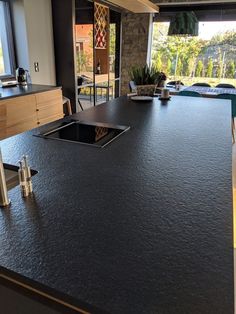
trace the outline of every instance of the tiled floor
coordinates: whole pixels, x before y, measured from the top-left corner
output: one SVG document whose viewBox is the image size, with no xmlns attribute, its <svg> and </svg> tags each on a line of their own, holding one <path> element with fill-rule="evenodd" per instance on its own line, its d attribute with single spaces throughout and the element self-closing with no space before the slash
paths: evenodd
<svg viewBox="0 0 236 314">
<path fill-rule="evenodd" d="M 92 97 L 91 102 L 89 96 L 83 95 L 80 96 L 80 101 L 84 110 L 88 109 L 94 106 L 93 98 Z M 96 105 L 98 105 L 102 103 L 106 102 L 106 98 L 104 97 L 99 96 L 97 100 Z M 78 104 L 78 111 L 81 111 L 81 109 Z"/>
</svg>

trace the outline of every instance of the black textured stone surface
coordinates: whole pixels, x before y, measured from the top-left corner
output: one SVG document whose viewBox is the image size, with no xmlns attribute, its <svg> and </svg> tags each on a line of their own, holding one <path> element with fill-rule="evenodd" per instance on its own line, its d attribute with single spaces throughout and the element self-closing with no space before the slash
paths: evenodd
<svg viewBox="0 0 236 314">
<path fill-rule="evenodd" d="M 41 284 L 73 299 L 77 304 L 86 303 L 109 313 L 162 314 L 233 314 L 233 249 L 231 124 L 230 101 L 175 96 L 164 106 L 157 99 L 149 103 L 132 102 L 124 97 L 74 116 L 81 120 L 116 123 L 131 126 L 131 130 L 103 149 L 33 137 L 39 130 L 35 130 L 4 140 L 1 144 L 4 162 L 16 164 L 22 154 L 28 154 L 32 168 L 40 171 L 33 179 L 35 197 L 25 201 L 21 198 L 19 189 L 15 188 L 9 193 L 12 201 L 11 209 L 0 210 L 0 263 L 3 272 L 11 271 L 26 278 L 35 286 Z M 40 130 L 46 130 L 50 126 L 43 126 Z"/>
<path fill-rule="evenodd" d="M 12 98 L 13 97 L 24 96 L 37 93 L 44 92 L 60 88 L 60 87 L 51 86 L 47 85 L 29 84 L 25 85 L 27 86 L 20 86 L 20 85 L 13 87 L 0 88 L 0 101 L 4 99 Z"/>
</svg>

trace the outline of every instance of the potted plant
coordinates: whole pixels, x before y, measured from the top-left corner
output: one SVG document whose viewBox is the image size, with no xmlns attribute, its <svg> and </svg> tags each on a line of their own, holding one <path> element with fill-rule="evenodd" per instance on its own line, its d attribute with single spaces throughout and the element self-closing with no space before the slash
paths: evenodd
<svg viewBox="0 0 236 314">
<path fill-rule="evenodd" d="M 158 87 L 164 87 L 165 86 L 165 82 L 167 79 L 167 77 L 165 73 L 164 72 L 160 72 L 159 80 Z"/>
<path fill-rule="evenodd" d="M 154 93 L 156 88 L 164 78 L 164 73 L 162 72 L 157 71 L 155 67 L 154 66 L 150 67 L 146 65 L 142 67 L 133 67 L 130 72 L 130 77 L 132 81 L 134 81 L 137 87 L 137 94 L 141 96 L 153 96 Z M 166 80 L 166 75 L 165 78 Z"/>
</svg>

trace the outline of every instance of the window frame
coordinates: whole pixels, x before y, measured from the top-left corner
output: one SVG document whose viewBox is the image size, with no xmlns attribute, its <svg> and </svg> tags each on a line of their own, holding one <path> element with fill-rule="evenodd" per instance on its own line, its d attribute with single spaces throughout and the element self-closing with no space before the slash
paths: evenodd
<svg viewBox="0 0 236 314">
<path fill-rule="evenodd" d="M 3 4 L 3 12 L 5 21 L 6 31 L 6 40 L 5 44 L 7 47 L 8 56 L 9 60 L 9 68 L 10 72 L 3 75 L 0 74 L 0 80 L 15 77 L 15 71 L 16 67 L 15 56 L 14 48 L 13 33 L 11 17 L 10 6 L 8 2 L 9 1 L 1 0 L 0 0 Z"/>
</svg>

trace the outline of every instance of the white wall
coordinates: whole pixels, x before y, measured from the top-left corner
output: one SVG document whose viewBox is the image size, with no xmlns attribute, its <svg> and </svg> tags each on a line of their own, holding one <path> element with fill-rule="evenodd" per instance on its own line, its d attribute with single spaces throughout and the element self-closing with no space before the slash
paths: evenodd
<svg viewBox="0 0 236 314">
<path fill-rule="evenodd" d="M 56 85 L 55 70 L 54 50 L 53 41 L 52 14 L 51 9 L 51 0 L 14 0 L 12 5 L 13 9 L 13 17 L 16 42 L 16 49 L 18 65 L 26 69 L 29 69 L 32 81 L 33 84 Z M 39 72 L 35 72 L 34 66 L 34 62 L 39 62 Z"/>
</svg>

